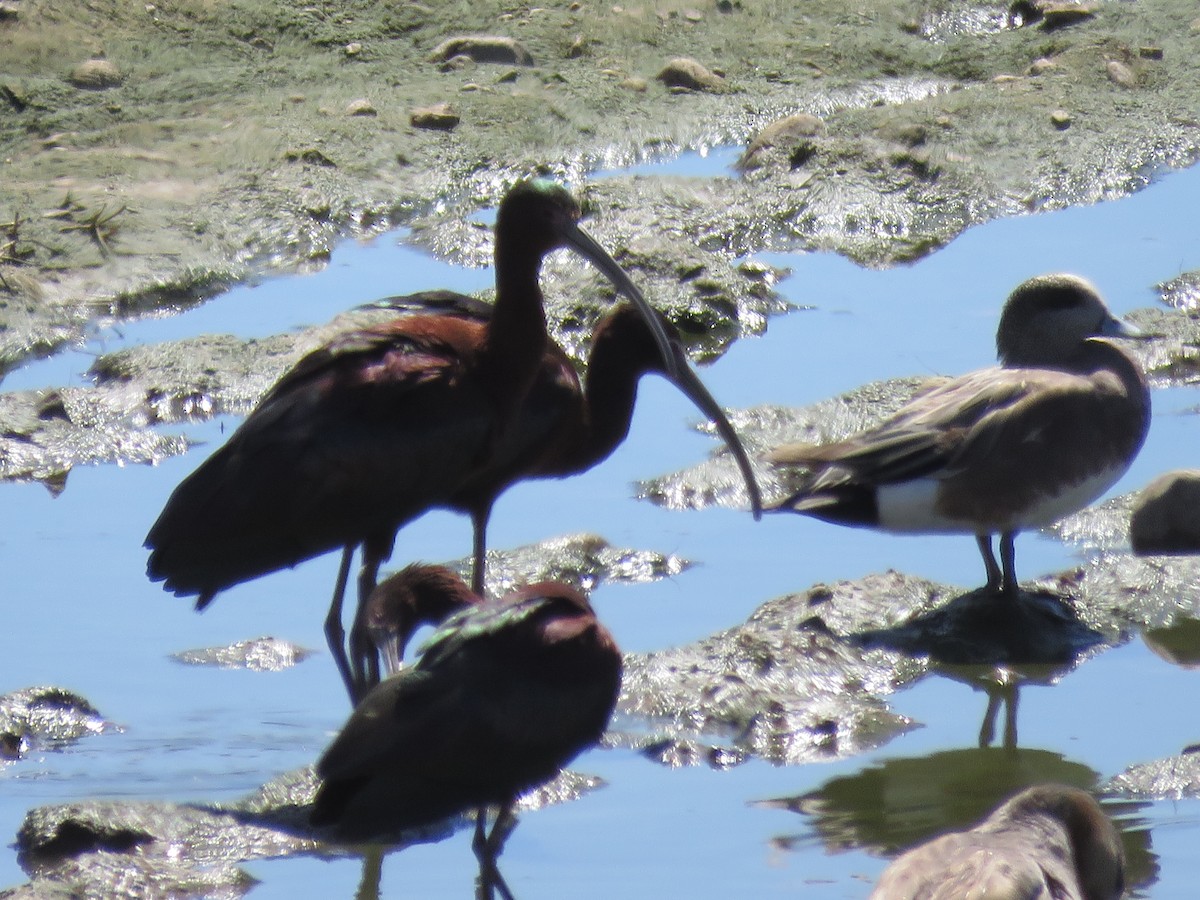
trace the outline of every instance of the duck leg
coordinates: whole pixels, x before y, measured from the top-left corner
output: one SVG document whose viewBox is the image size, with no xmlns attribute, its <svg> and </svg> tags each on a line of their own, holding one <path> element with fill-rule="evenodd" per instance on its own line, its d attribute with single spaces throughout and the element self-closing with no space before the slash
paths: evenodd
<svg viewBox="0 0 1200 900">
<path fill-rule="evenodd" d="M 1002 572 L 993 554 L 991 536 L 990 534 L 977 534 L 976 538 L 979 549 L 984 561 L 987 578 L 986 589 L 992 593 L 1000 593 L 1002 588 Z"/>
<path fill-rule="evenodd" d="M 1001 534 L 999 545 L 1000 557 L 1003 570 L 1001 589 L 1002 594 L 1015 599 L 1019 593 L 1019 587 L 1015 571 L 1015 543 L 1016 531 L 1006 531 Z"/>
</svg>

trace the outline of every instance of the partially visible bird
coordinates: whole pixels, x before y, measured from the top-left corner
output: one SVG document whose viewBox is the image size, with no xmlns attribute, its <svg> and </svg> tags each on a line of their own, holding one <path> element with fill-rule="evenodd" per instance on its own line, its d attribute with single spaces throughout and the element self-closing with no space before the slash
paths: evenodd
<svg viewBox="0 0 1200 900">
<path fill-rule="evenodd" d="M 398 674 L 402 667 L 406 649 L 417 630 L 424 625 L 440 625 L 454 613 L 482 603 L 484 599 L 472 591 L 455 572 L 444 566 L 418 563 L 412 563 L 378 583 L 367 599 L 366 620 L 371 638 L 382 658 L 384 671 L 388 676 Z"/>
<path fill-rule="evenodd" d="M 773 450 L 770 460 L 780 466 L 802 465 L 813 470 L 801 488 L 777 507 L 839 524 L 902 532 L 975 534 L 986 568 L 988 590 L 1012 596 L 1017 594 L 1014 541 L 1019 530 L 1045 526 L 1093 502 L 1125 473 L 1145 439 L 1151 417 L 1148 385 L 1135 360 L 1106 337 L 1138 337 L 1141 333 L 1110 313 L 1093 285 L 1069 273 L 1031 278 L 1016 288 L 1005 303 L 996 337 L 1000 366 L 963 375 L 919 394 L 884 423 L 843 441 L 824 446 L 788 445 Z M 996 564 L 990 536 L 999 532 L 1001 565 Z"/>
<path fill-rule="evenodd" d="M 466 600 L 469 607 L 453 615 L 432 637 L 417 662 L 381 682 L 362 699 L 340 733 L 316 764 L 321 781 L 311 816 L 312 826 L 327 830 L 334 839 L 353 842 L 377 841 L 406 828 L 418 827 L 473 808 L 477 809 L 474 848 L 487 879 L 509 897 L 495 862 L 511 822 L 513 803 L 522 792 L 552 778 L 559 769 L 602 736 L 613 710 L 620 687 L 621 653 L 583 595 L 562 583 L 547 582 L 518 589 L 495 601 Z M 421 590 L 398 592 L 392 611 L 411 604 L 411 612 L 434 612 Z M 445 572 L 415 569 L 409 586 L 430 574 L 435 583 Z M 501 808 L 490 833 L 485 828 L 486 807 Z M 456 586 L 445 597 L 448 606 L 464 600 L 465 593 Z"/>
<path fill-rule="evenodd" d="M 1098 804 L 1088 793 L 1079 789 L 1053 784 L 1028 788 L 1004 803 L 973 829 L 947 834 L 907 851 L 886 869 L 871 896 L 871 900 L 1062 900 L 1119 900 L 1124 890 L 1124 852 L 1117 830 Z"/>
<path fill-rule="evenodd" d="M 482 588 L 486 524 L 495 496 L 539 458 L 545 448 L 527 443 L 523 410 L 528 390 L 541 375 L 549 346 L 538 276 L 543 256 L 560 247 L 572 247 L 599 268 L 638 308 L 667 368 L 677 363 L 660 318 L 613 259 L 578 227 L 580 208 L 564 187 L 541 180 L 519 183 L 506 194 L 498 211 L 495 246 L 496 302 L 488 322 L 461 315 L 412 315 L 340 336 L 302 359 L 269 391 L 228 441 L 177 487 L 147 537 L 149 577 L 179 595 L 195 594 L 201 610 L 223 589 L 341 547 L 342 562 L 326 624 L 327 639 L 353 699 L 369 686 L 374 655 L 361 620 L 362 603 L 375 585 L 379 565 L 390 556 L 398 528 L 429 509 L 446 507 L 470 513 L 474 526 L 475 585 Z M 341 606 L 353 550 L 363 547 L 358 612 L 350 637 L 350 660 L 344 651 Z"/>
</svg>

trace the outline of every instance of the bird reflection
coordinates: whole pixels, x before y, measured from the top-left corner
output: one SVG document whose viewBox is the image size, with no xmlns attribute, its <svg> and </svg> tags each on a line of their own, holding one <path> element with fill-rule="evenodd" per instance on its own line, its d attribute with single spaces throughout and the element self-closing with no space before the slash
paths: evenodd
<svg viewBox="0 0 1200 900">
<path fill-rule="evenodd" d="M 1059 897 L 1063 900 L 1118 900 L 1125 888 L 1125 860 L 1119 833 L 1094 798 L 1081 789 L 1055 784 L 1046 784 L 1027 788 L 1009 799 L 970 830 L 948 833 L 905 852 L 886 869 L 871 896 L 872 900 L 956 900 L 967 897 Z"/>
<path fill-rule="evenodd" d="M 780 850 L 809 847 L 815 840 L 833 853 L 857 849 L 889 857 L 943 834 L 972 827 L 1005 800 L 1031 785 L 1054 783 L 1094 792 L 1099 776 L 1092 768 L 1045 749 L 991 748 L 939 751 L 924 757 L 887 759 L 853 774 L 830 779 L 820 787 L 800 795 L 754 802 L 755 807 L 795 812 L 805 817 L 806 833 L 781 835 L 771 841 Z M 1149 804 L 1124 801 L 1105 804 L 1119 825 L 1130 884 L 1150 884 L 1157 875 L 1157 862 L 1149 846 L 1149 833 L 1136 813 Z"/>
</svg>

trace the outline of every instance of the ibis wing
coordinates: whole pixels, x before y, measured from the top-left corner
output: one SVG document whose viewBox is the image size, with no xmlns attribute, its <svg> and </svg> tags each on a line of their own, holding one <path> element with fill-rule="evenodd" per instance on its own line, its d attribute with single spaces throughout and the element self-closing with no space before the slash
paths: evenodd
<svg viewBox="0 0 1200 900">
<path fill-rule="evenodd" d="M 427 508 L 445 504 L 461 478 L 479 465 L 495 426 L 486 391 L 464 370 L 461 348 L 393 328 L 354 332 L 309 355 L 279 381 L 231 438 L 176 488 L 148 536 L 149 574 L 180 594 L 211 592 L 378 533 L 388 532 Z M 453 333 L 465 344 L 478 325 L 461 321 Z"/>
</svg>

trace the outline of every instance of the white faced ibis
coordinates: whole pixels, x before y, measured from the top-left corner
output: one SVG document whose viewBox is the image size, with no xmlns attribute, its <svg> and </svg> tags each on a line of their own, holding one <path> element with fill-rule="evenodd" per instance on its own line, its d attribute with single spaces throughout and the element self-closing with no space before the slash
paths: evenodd
<svg viewBox="0 0 1200 900">
<path fill-rule="evenodd" d="M 1026 789 L 1007 801 L 971 830 L 947 834 L 906 852 L 886 869 L 871 896 L 871 900 L 961 900 L 968 897 L 991 898 L 1060 898 L 1064 900 L 1118 900 L 1124 892 L 1124 853 L 1118 833 L 1097 802 L 1083 790 L 1059 785 L 1042 785 Z"/>
<path fill-rule="evenodd" d="M 884 423 L 849 439 L 827 446 L 788 445 L 773 451 L 772 461 L 779 465 L 802 464 L 814 470 L 804 487 L 777 507 L 840 524 L 902 532 L 975 534 L 986 566 L 988 590 L 1014 597 L 1018 591 L 1013 544 L 1018 530 L 1045 526 L 1095 500 L 1126 471 L 1144 441 L 1150 421 L 1149 389 L 1136 361 L 1103 336 L 1139 337 L 1141 333 L 1112 315 L 1092 285 L 1074 275 L 1052 274 L 1025 281 L 1007 298 L 996 339 L 1000 366 L 961 376 L 921 393 Z M 1001 570 L 992 554 L 991 534 L 1000 533 Z"/>
<path fill-rule="evenodd" d="M 342 730 L 316 764 L 321 781 L 310 822 L 339 841 L 370 842 L 475 808 L 477 812 L 474 843 L 485 881 L 511 897 L 495 865 L 500 846 L 511 825 L 513 803 L 521 793 L 554 777 L 561 767 L 601 738 L 615 705 L 620 685 L 621 654 L 583 595 L 562 583 L 548 582 L 516 590 L 495 601 L 482 601 L 455 587 L 445 598 L 445 606 L 466 601 L 472 605 L 451 617 L 431 639 L 416 663 L 376 685 L 361 701 Z M 397 589 L 390 609 L 413 605 L 406 623 L 437 612 L 421 590 Z M 485 827 L 486 807 L 501 808 L 490 834 Z M 407 586 L 426 578 L 428 566 L 413 570 Z M 435 571 L 425 587 L 434 585 L 445 576 Z"/>
<path fill-rule="evenodd" d="M 538 278 L 543 257 L 556 248 L 571 247 L 598 267 L 640 310 L 668 368 L 674 364 L 674 351 L 657 316 L 625 273 L 577 224 L 580 208 L 564 188 L 545 181 L 519 183 L 504 198 L 498 211 L 495 252 L 497 300 L 487 323 L 454 314 L 409 316 L 341 336 L 301 360 L 270 390 L 227 442 L 177 487 L 147 537 L 149 577 L 179 595 L 198 595 L 197 608 L 202 610 L 220 590 L 341 547 L 342 563 L 326 625 L 330 646 L 353 697 L 370 681 L 365 671 L 375 658 L 361 622 L 362 602 L 374 586 L 379 565 L 390 555 L 398 527 L 432 508 L 446 507 L 470 513 L 474 524 L 475 585 L 482 586 L 485 525 L 493 500 L 542 450 L 526 445 L 515 423 L 531 385 L 541 372 L 549 343 Z M 341 604 L 353 549 L 363 547 L 359 614 L 351 634 L 353 670 L 342 645 Z"/>
<path fill-rule="evenodd" d="M 369 595 L 365 614 L 368 629 L 374 644 L 382 657 L 386 674 L 396 675 L 402 667 L 405 650 L 415 632 L 423 625 L 439 625 L 454 613 L 482 602 L 481 596 L 472 592 L 457 574 L 444 566 L 412 563 L 380 582 Z"/>
</svg>

